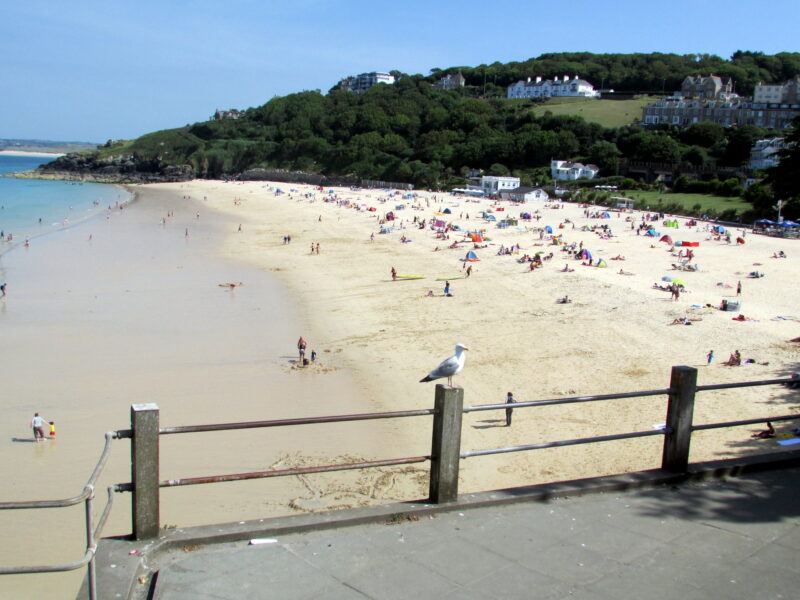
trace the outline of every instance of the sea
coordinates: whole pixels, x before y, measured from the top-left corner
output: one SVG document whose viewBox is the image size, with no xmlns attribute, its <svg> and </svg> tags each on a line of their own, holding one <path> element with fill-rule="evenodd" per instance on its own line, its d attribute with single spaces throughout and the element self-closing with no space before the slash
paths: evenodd
<svg viewBox="0 0 800 600">
<path fill-rule="evenodd" d="M 68 228 L 100 214 L 119 203 L 128 202 L 132 196 L 123 188 L 112 185 L 61 181 L 24 179 L 0 176 L 0 254 L 17 244 L 29 239 Z M 48 157 L 18 156 L 0 155 L 0 175 L 31 170 L 52 160 Z M 9 233 L 13 240 L 8 244 Z"/>
</svg>

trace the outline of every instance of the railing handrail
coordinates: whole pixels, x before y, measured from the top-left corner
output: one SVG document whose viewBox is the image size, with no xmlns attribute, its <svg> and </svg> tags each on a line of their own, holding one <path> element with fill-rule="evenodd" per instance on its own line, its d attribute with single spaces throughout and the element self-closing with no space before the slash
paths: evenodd
<svg viewBox="0 0 800 600">
<path fill-rule="evenodd" d="M 467 413 L 471 412 L 512 408 L 522 408 L 526 407 L 588 402 L 651 396 L 660 395 L 665 395 L 675 392 L 670 388 L 647 390 L 636 392 L 628 392 L 609 394 L 579 396 L 520 402 L 516 402 L 512 404 L 507 403 L 503 403 L 484 405 L 476 405 L 464 407 L 463 412 Z"/>
<path fill-rule="evenodd" d="M 643 431 L 590 437 L 539 443 L 525 445 L 469 451 L 465 451 L 460 454 L 461 458 L 466 458 L 476 456 L 482 456 L 522 451 L 560 447 L 600 442 L 621 440 L 628 439 L 660 435 L 665 435 L 668 431 L 665 429 L 657 429 L 650 431 Z"/>
<path fill-rule="evenodd" d="M 429 455 L 424 456 L 379 460 L 354 463 L 343 463 L 328 465 L 262 471 L 246 473 L 174 479 L 170 479 L 159 482 L 159 487 L 172 487 L 229 481 L 236 481 L 275 477 L 339 471 L 419 463 L 431 459 Z"/>
<path fill-rule="evenodd" d="M 94 486 L 107 461 L 111 446 L 111 441 L 118 438 L 116 430 L 105 434 L 105 442 L 103 450 L 94 469 L 80 494 L 69 498 L 50 500 L 32 501 L 0 502 L 0 510 L 24 509 L 60 508 L 72 506 L 80 503 L 90 496 L 94 489 Z"/>
<path fill-rule="evenodd" d="M 358 414 L 336 415 L 319 417 L 297 418 L 229 423 L 165 427 L 159 428 L 159 435 L 205 432 L 271 427 L 342 422 L 422 416 L 434 414 L 434 409 L 420 409 L 414 410 Z"/>
<path fill-rule="evenodd" d="M 113 503 L 113 494 L 118 489 L 115 484 L 107 487 L 108 500 L 97 524 L 93 527 L 93 504 L 95 485 L 107 462 L 113 440 L 125 437 L 124 432 L 112 431 L 105 433 L 105 443 L 100 456 L 88 480 L 81 493 L 71 498 L 40 501 L 0 502 L 0 510 L 57 508 L 73 506 L 81 502 L 85 502 L 86 551 L 81 559 L 66 563 L 4 567 L 0 566 L 0 575 L 62 572 L 75 570 L 86 566 L 88 571 L 87 575 L 90 600 L 96 600 L 96 578 L 94 564 L 97 548 L 96 540 L 102 533 Z"/>
</svg>

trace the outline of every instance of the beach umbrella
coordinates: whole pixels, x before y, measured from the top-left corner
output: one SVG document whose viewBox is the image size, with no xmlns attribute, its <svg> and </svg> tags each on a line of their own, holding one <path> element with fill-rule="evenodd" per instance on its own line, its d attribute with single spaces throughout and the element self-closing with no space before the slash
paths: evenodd
<svg viewBox="0 0 800 600">
<path fill-rule="evenodd" d="M 444 214 L 451 214 L 451 210 L 449 208 L 445 208 L 443 211 Z"/>
<path fill-rule="evenodd" d="M 545 231 L 548 233 L 552 234 L 553 232 L 553 230 L 551 226 L 547 225 L 545 228 Z"/>
<path fill-rule="evenodd" d="M 757 224 L 775 225 L 775 222 L 765 218 L 754 221 Z"/>
<path fill-rule="evenodd" d="M 673 283 L 680 286 L 685 286 L 685 284 L 683 280 L 679 279 L 675 278 L 677 279 L 673 279 L 672 282 Z"/>
<path fill-rule="evenodd" d="M 779 226 L 787 228 L 796 227 L 800 226 L 798 223 L 789 220 L 781 222 Z"/>
<path fill-rule="evenodd" d="M 672 243 L 673 242 L 672 238 L 668 235 L 663 235 L 660 239 L 659 241 L 668 243 Z"/>
</svg>

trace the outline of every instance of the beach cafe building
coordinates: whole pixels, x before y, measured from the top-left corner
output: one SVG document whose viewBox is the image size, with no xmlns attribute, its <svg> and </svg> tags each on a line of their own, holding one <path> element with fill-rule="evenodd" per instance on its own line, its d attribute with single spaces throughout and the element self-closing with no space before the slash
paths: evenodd
<svg viewBox="0 0 800 600">
<path fill-rule="evenodd" d="M 520 187 L 520 180 L 518 177 L 496 176 L 482 176 L 480 182 L 480 187 L 482 188 L 486 195 L 497 195 L 506 190 L 512 190 Z"/>
<path fill-rule="evenodd" d="M 536 201 L 546 201 L 551 200 L 549 196 L 543 189 L 521 186 L 511 190 L 504 190 L 499 193 L 501 198 L 519 202 Z"/>
</svg>

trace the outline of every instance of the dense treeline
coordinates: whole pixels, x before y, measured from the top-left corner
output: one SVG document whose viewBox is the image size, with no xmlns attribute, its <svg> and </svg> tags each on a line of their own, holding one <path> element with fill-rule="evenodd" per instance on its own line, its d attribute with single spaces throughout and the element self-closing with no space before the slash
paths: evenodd
<svg viewBox="0 0 800 600">
<path fill-rule="evenodd" d="M 506 87 L 520 80 L 538 76 L 548 78 L 577 75 L 599 88 L 634 93 L 670 91 L 679 90 L 683 80 L 687 75 L 710 74 L 733 78 L 735 91 L 741 95 L 752 95 L 755 85 L 760 81 L 764 83 L 779 83 L 800 74 L 800 53 L 781 52 L 775 55 L 766 55 L 760 52 L 738 51 L 728 60 L 714 55 L 702 54 L 681 55 L 656 53 L 618 54 L 594 54 L 586 52 L 544 54 L 523 62 L 497 63 L 475 67 L 453 67 L 445 69 L 433 69 L 428 80 L 433 81 L 445 74 L 461 71 L 467 84 L 486 96 L 505 96 Z"/>
<path fill-rule="evenodd" d="M 407 76 L 391 86 L 379 85 L 360 95 L 344 91 L 299 93 L 277 98 L 260 107 L 247 110 L 243 118 L 203 122 L 188 127 L 145 135 L 129 145 L 104 147 L 102 154 L 133 152 L 139 165 L 190 164 L 201 178 L 234 175 L 252 167 L 279 168 L 350 177 L 414 183 L 429 188 L 464 184 L 465 172 L 474 167 L 495 174 L 518 173 L 527 184 L 541 183 L 551 159 L 579 159 L 599 165 L 606 176 L 618 173 L 620 160 L 670 163 L 687 162 L 699 167 L 713 163 L 736 167 L 746 160 L 753 142 L 768 133 L 755 127 L 727 129 L 712 123 L 700 123 L 683 130 L 672 127 L 645 129 L 636 126 L 608 129 L 574 116 L 535 115 L 531 110 L 534 101 L 483 100 L 434 88 L 420 76 Z"/>
</svg>

